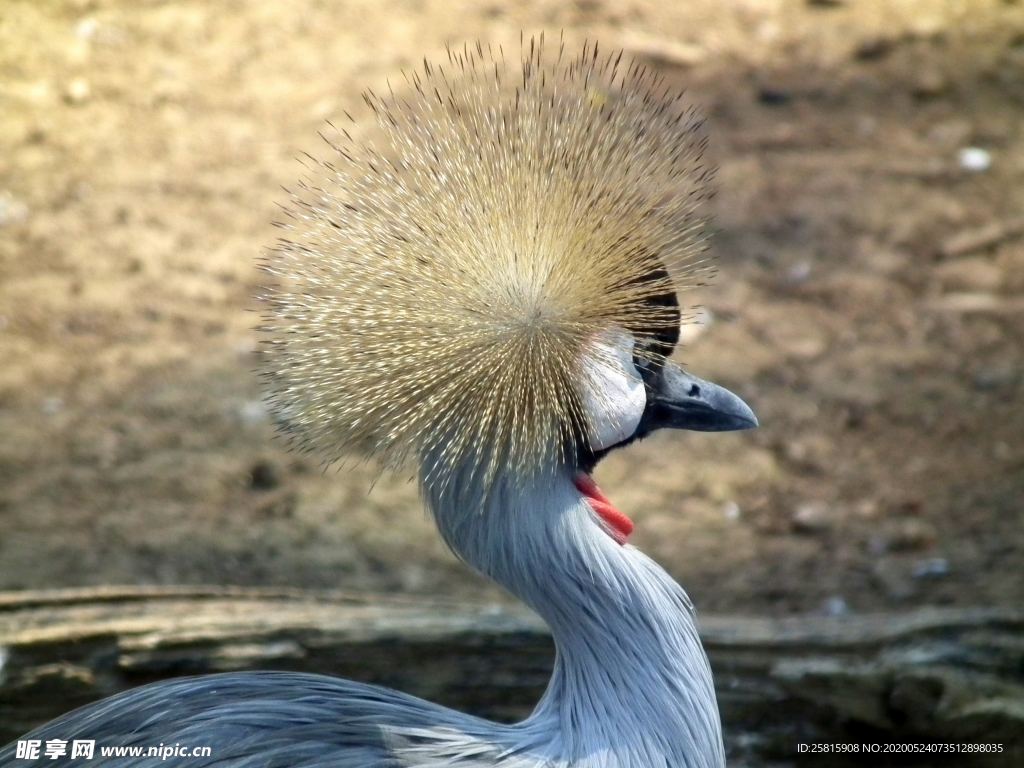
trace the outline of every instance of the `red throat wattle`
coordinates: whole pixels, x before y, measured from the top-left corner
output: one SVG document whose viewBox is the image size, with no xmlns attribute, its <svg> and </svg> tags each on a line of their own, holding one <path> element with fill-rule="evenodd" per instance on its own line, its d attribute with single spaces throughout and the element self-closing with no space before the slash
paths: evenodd
<svg viewBox="0 0 1024 768">
<path fill-rule="evenodd" d="M 603 494 L 589 475 L 581 472 L 574 479 L 574 485 L 583 496 L 594 511 L 607 525 L 609 534 L 621 545 L 626 544 L 629 535 L 634 531 L 634 524 L 628 517 L 614 507 L 607 497 Z"/>
</svg>

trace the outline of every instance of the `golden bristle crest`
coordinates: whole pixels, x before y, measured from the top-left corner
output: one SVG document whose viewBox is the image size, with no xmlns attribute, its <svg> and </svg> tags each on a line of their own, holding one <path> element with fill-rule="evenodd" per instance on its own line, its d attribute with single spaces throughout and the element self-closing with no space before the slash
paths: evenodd
<svg viewBox="0 0 1024 768">
<path fill-rule="evenodd" d="M 500 468 L 528 473 L 567 456 L 590 432 L 581 390 L 591 366 L 608 348 L 594 341 L 617 327 L 632 330 L 641 355 L 647 342 L 679 321 L 677 312 L 656 299 L 692 283 L 701 272 L 705 226 L 696 209 L 707 194 L 698 119 L 676 94 L 644 67 L 586 45 L 577 58 L 546 50 L 542 39 L 529 42 L 515 66 L 479 45 L 407 76 L 404 90 L 364 97 L 376 124 L 368 141 L 358 141 L 344 128 L 331 140 L 334 158 L 316 163 L 287 210 L 286 235 L 267 256 L 263 267 L 276 281 L 263 298 L 268 332 L 262 368 L 271 408 L 295 446 L 332 462 L 352 453 L 380 458 L 384 466 L 397 467 L 431 456 L 491 476 Z"/>
</svg>

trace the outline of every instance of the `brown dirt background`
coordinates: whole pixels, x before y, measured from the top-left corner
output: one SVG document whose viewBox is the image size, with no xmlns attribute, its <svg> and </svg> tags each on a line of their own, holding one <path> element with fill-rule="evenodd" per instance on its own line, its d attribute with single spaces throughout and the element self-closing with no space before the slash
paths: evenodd
<svg viewBox="0 0 1024 768">
<path fill-rule="evenodd" d="M 273 240 L 276 205 L 301 172 L 300 153 L 327 154 L 317 135 L 327 119 L 359 106 L 359 94 L 455 44 L 480 39 L 518 52 L 520 30 L 563 32 L 571 46 L 589 38 L 639 53 L 704 106 L 719 176 L 715 207 L 720 274 L 712 288 L 690 298 L 705 305 L 712 321 L 678 355 L 695 373 L 735 389 L 753 405 L 764 425 L 754 432 L 724 435 L 663 434 L 610 458 L 596 473 L 604 489 L 638 524 L 634 540 L 680 579 L 703 611 L 767 614 L 889 610 L 924 604 L 1019 604 L 1024 596 L 1024 384 L 1024 241 L 1012 231 L 1024 199 L 1024 3 L 1011 0 L 710 0 L 444 1 L 220 0 L 0 0 L 0 589 L 106 584 L 222 583 L 438 593 L 505 599 L 444 551 L 410 484 L 361 466 L 326 474 L 273 443 L 254 375 L 256 255 Z M 957 151 L 970 145 L 990 151 L 992 168 L 980 173 L 960 168 Z"/>
</svg>

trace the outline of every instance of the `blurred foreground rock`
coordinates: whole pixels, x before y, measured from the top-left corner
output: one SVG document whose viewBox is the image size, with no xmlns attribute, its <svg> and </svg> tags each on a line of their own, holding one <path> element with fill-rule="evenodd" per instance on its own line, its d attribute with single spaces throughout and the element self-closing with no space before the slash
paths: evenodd
<svg viewBox="0 0 1024 768">
<path fill-rule="evenodd" d="M 183 587 L 179 588 L 109 588 L 0 593 L 0 742 L 15 738 L 34 726 L 82 704 L 134 686 L 170 677 L 246 669 L 284 669 L 326 673 L 390 686 L 489 717 L 510 721 L 526 716 L 546 685 L 554 651 L 544 623 L 524 610 L 503 606 L 470 605 L 282 590 Z M 733 765 L 756 765 L 762 759 L 794 759 L 797 743 L 818 741 L 875 742 L 965 741 L 1003 743 L 1003 755 L 977 757 L 977 765 L 1020 765 L 1024 754 L 1024 611 L 1001 609 L 923 609 L 896 615 L 783 618 L 702 617 L 702 635 L 714 667 Z M 949 764 L 934 759 L 902 765 L 975 765 L 962 754 Z"/>
</svg>

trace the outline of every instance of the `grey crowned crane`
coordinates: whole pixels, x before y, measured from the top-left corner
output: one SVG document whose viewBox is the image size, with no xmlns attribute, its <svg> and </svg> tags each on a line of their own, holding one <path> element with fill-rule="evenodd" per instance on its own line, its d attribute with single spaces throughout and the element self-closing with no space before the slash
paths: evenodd
<svg viewBox="0 0 1024 768">
<path fill-rule="evenodd" d="M 329 160 L 315 162 L 288 205 L 284 238 L 265 256 L 267 337 L 263 366 L 270 407 L 291 442 L 331 463 L 353 452 L 414 473 L 442 537 L 461 559 L 511 592 L 548 622 L 558 650 L 551 682 L 532 715 L 516 725 L 497 724 L 384 688 L 322 676 L 292 673 L 244 672 L 159 682 L 84 707 L 23 736 L 23 741 L 88 739 L 100 746 L 207 745 L 211 756 L 175 759 L 191 768 L 499 768 L 723 768 L 725 761 L 715 690 L 687 594 L 663 569 L 626 541 L 633 525 L 598 489 L 590 475 L 603 456 L 662 428 L 721 431 L 756 427 L 755 415 L 737 396 L 670 363 L 683 318 L 676 293 L 704 280 L 707 228 L 700 206 L 708 194 L 699 119 L 675 92 L 644 67 L 589 45 L 573 56 L 540 40 L 528 41 L 514 63 L 480 45 L 451 53 L 443 67 L 426 63 L 386 97 L 366 93 L 372 130 L 336 129 Z M 168 765 L 159 757 L 103 756 L 98 747 L 91 761 L 65 754 L 36 764 L 151 768 Z M 12 744 L 0 751 L 1 768 L 29 765 Z"/>
</svg>

